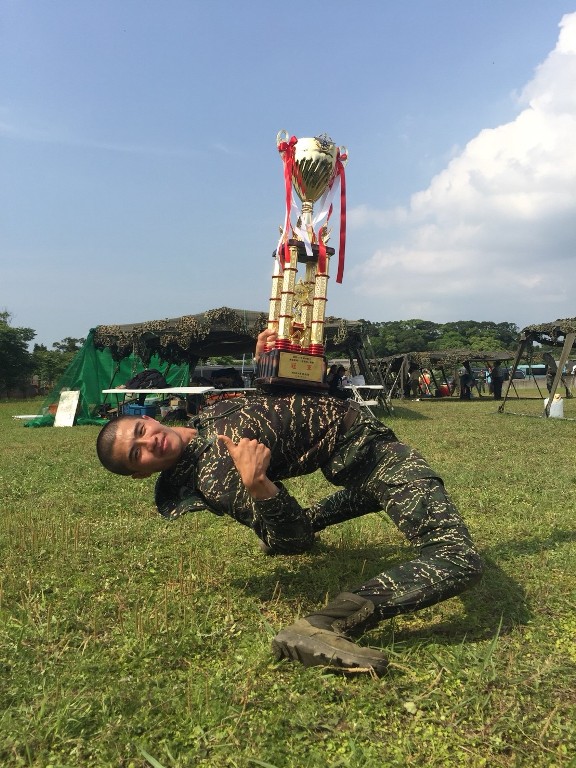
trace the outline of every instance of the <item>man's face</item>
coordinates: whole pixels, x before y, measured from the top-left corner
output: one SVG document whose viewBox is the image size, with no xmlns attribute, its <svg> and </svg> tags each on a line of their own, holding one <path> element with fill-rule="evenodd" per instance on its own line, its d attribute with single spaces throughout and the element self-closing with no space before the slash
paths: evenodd
<svg viewBox="0 0 576 768">
<path fill-rule="evenodd" d="M 187 443 L 184 438 L 182 432 L 168 427 L 149 417 L 145 416 L 141 418 L 124 420 L 119 423 L 113 447 L 113 457 L 122 462 L 123 466 L 132 471 L 132 476 L 136 478 L 143 478 L 173 466 L 181 455 Z"/>
</svg>

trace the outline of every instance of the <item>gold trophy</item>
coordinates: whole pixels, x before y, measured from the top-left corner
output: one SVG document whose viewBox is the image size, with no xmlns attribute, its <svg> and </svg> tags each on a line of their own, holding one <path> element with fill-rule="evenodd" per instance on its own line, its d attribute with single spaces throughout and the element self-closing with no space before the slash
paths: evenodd
<svg viewBox="0 0 576 768">
<path fill-rule="evenodd" d="M 268 328 L 277 332 L 277 339 L 273 348 L 260 355 L 256 376 L 256 384 L 262 388 L 274 386 L 302 389 L 325 390 L 326 361 L 324 355 L 324 331 L 330 258 L 336 250 L 326 246 L 330 233 L 327 225 L 333 208 L 332 201 L 339 186 L 341 207 L 340 224 L 340 243 L 337 282 L 342 282 L 346 231 L 345 184 L 344 167 L 347 161 L 347 153 L 345 147 L 338 147 L 325 133 L 318 137 L 298 139 L 281 130 L 277 137 L 277 146 L 283 160 L 286 197 L 286 216 L 277 248 L 273 255 L 275 259 L 269 308 Z M 291 224 L 292 188 L 293 186 L 302 204 L 296 225 Z M 298 279 L 298 264 L 304 265 L 304 275 Z M 315 203 L 319 211 L 314 212 Z"/>
</svg>

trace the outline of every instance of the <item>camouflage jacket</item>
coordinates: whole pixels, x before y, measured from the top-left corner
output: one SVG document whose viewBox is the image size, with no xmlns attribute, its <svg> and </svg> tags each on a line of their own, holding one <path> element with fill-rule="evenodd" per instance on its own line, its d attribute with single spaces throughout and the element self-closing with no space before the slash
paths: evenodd
<svg viewBox="0 0 576 768">
<path fill-rule="evenodd" d="M 255 530 L 258 536 L 268 542 L 282 540 L 287 551 L 307 549 L 315 532 L 326 525 L 315 527 L 310 514 L 306 514 L 281 483 L 283 479 L 311 473 L 319 469 L 332 484 L 342 486 L 352 482 L 357 487 L 375 467 L 385 461 L 387 478 L 391 483 L 404 482 L 412 477 L 437 477 L 423 459 L 397 440 L 392 430 L 378 421 L 359 413 L 352 426 L 346 429 L 342 421 L 351 406 L 349 402 L 326 396 L 295 393 L 287 395 L 263 395 L 220 402 L 204 410 L 196 426 L 199 431 L 198 437 L 187 446 L 176 466 L 161 473 L 156 484 L 155 498 L 159 513 L 172 520 L 187 512 L 204 508 L 220 515 L 226 514 Z M 225 446 L 215 437 L 224 433 L 236 441 L 243 437 L 257 439 L 271 450 L 271 460 L 267 475 L 279 488 L 278 496 L 262 501 L 253 500 L 246 490 Z M 339 496 L 335 493 L 327 502 Z"/>
</svg>

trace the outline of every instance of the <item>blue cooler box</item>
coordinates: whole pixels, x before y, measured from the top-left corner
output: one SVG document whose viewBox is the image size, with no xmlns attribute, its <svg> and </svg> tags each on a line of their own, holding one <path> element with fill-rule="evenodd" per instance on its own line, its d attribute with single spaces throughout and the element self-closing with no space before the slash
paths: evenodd
<svg viewBox="0 0 576 768">
<path fill-rule="evenodd" d="M 126 415 L 142 416 L 146 415 L 147 416 L 155 417 L 157 414 L 157 404 L 143 405 L 130 403 L 123 406 L 122 412 Z"/>
</svg>

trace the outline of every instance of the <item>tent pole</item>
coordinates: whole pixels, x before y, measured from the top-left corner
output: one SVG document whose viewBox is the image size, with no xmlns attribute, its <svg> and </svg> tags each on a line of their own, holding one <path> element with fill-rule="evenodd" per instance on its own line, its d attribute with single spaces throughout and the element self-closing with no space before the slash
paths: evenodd
<svg viewBox="0 0 576 768">
<path fill-rule="evenodd" d="M 408 360 L 407 355 L 404 355 L 401 366 L 401 399 L 405 399 L 405 387 L 406 381 L 408 377 Z"/>
<path fill-rule="evenodd" d="M 503 400 L 498 409 L 498 413 L 503 413 L 510 389 L 513 384 L 513 374 L 516 370 L 520 360 L 524 352 L 528 340 L 525 336 L 521 341 L 520 345 L 517 350 L 513 364 L 512 371 L 510 374 Z M 514 386 L 517 397 L 519 396 Z"/>
<path fill-rule="evenodd" d="M 386 366 L 386 369 L 383 376 L 383 380 L 388 388 L 388 394 L 389 400 L 395 396 L 394 391 L 396 387 L 397 383 L 397 379 L 392 376 L 392 382 L 390 385 L 390 379 L 389 375 L 394 361 L 390 361 Z"/>
<path fill-rule="evenodd" d="M 548 419 L 550 415 L 551 404 L 561 379 L 563 382 L 563 370 L 573 345 L 576 338 L 576 333 L 572 332 L 566 334 L 564 343 L 553 382 L 551 390 L 548 397 L 548 401 L 545 407 L 545 415 Z"/>
</svg>

